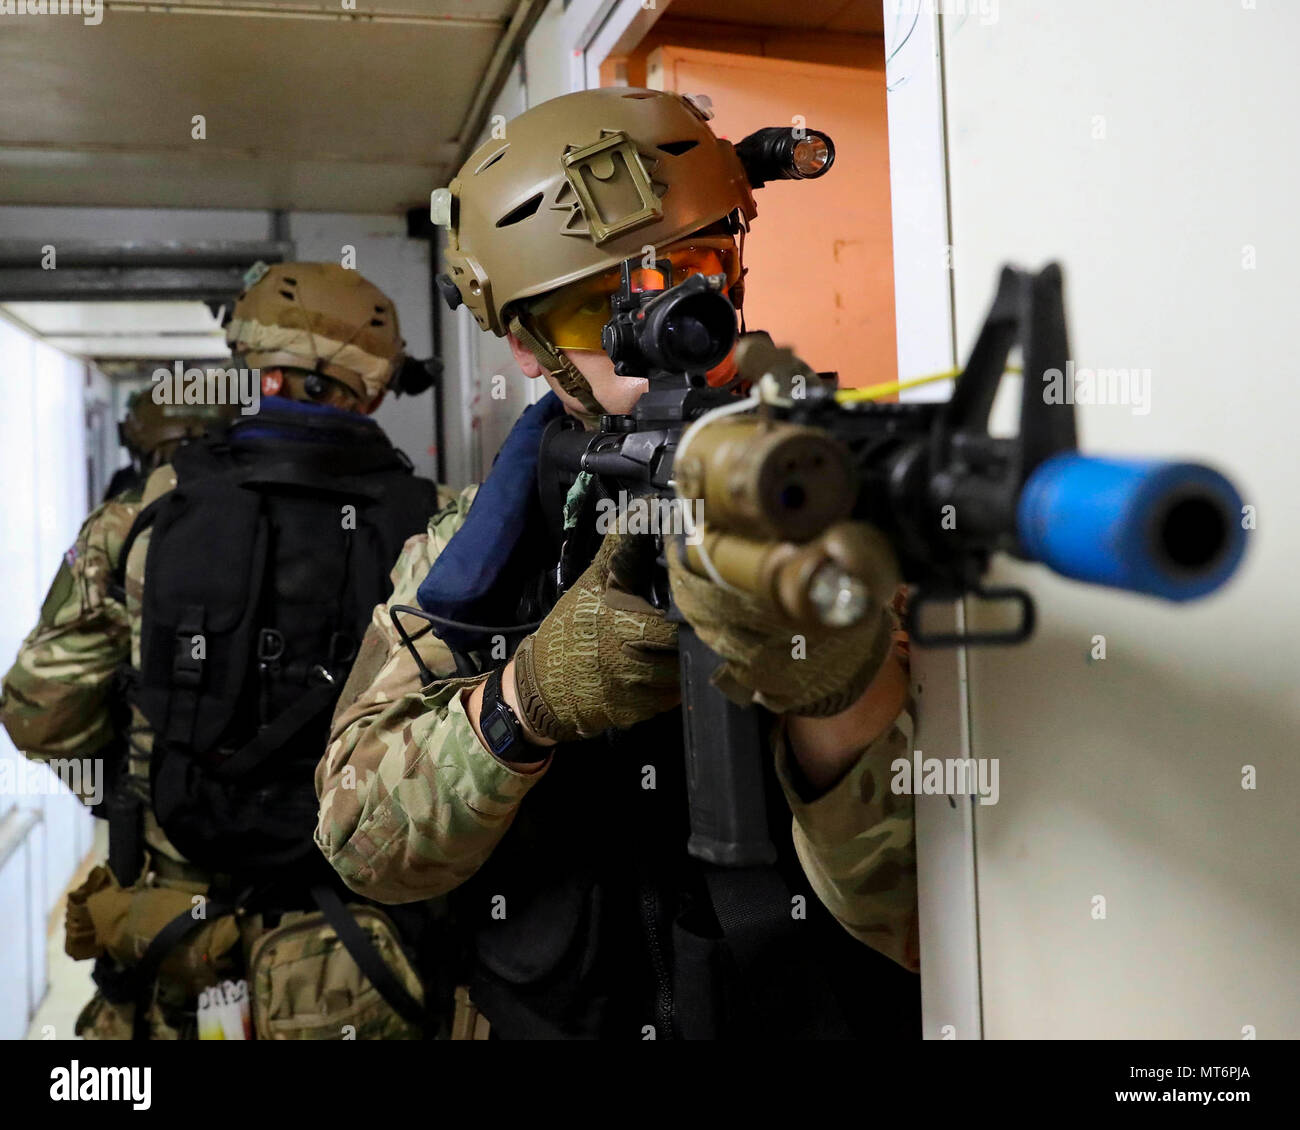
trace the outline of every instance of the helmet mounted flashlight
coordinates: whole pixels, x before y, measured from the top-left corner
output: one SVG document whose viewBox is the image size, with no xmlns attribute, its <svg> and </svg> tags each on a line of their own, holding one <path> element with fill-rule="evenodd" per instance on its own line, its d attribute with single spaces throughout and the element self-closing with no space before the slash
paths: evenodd
<svg viewBox="0 0 1300 1130">
<path fill-rule="evenodd" d="M 773 180 L 797 180 L 814 179 L 827 173 L 834 163 L 835 147 L 829 135 L 817 130 L 782 126 L 761 129 L 747 136 L 735 146 L 751 186 L 757 188 Z"/>
</svg>

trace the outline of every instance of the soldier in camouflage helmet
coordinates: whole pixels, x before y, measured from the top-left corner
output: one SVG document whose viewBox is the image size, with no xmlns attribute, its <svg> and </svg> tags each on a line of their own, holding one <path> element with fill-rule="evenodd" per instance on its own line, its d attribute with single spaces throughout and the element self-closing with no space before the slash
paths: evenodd
<svg viewBox="0 0 1300 1130">
<path fill-rule="evenodd" d="M 564 564 L 579 536 L 571 519 L 590 499 L 575 484 L 558 531 L 536 489 L 539 438 L 562 411 L 587 423 L 600 413 L 628 412 L 647 382 L 616 373 L 600 342 L 622 261 L 632 256 L 671 260 L 676 273 L 722 275 L 737 306 L 743 277 L 737 240 L 757 212 L 741 162 L 694 102 L 671 93 L 616 88 L 567 95 L 532 108 L 471 156 L 449 188 L 434 194 L 434 215 L 448 230 L 443 293 L 453 307 L 463 303 L 482 329 L 506 337 L 524 374 L 546 379 L 554 392 L 524 412 L 483 485 L 469 488 L 409 543 L 394 572 L 395 593 L 376 614 L 335 714 L 330 745 L 317 771 L 320 848 L 353 890 L 395 904 L 446 892 L 472 944 L 455 1030 L 516 1038 L 651 1038 L 773 1035 L 838 1035 L 877 1030 L 882 1007 L 907 1031 L 919 1031 L 914 863 L 911 801 L 890 791 L 891 762 L 911 749 L 905 654 L 883 576 L 864 626 L 833 639 L 809 638 L 806 657 L 793 659 L 789 630 L 712 584 L 673 573 L 674 592 L 699 633 L 727 661 L 738 692 L 773 712 L 774 787 L 785 815 L 780 864 L 794 891 L 784 904 L 834 992 L 813 976 L 757 986 L 747 959 L 776 939 L 745 935 L 711 890 L 714 878 L 687 857 L 675 627 L 627 585 L 629 543 L 615 532 L 592 544 L 587 566 L 549 610 L 530 596 Z M 416 663 L 389 615 L 418 598 L 435 629 L 408 621 Z M 513 635 L 485 627 L 537 620 L 539 627 Z"/>
<path fill-rule="evenodd" d="M 169 462 L 176 447 L 187 440 L 199 438 L 233 418 L 238 409 L 233 405 L 175 405 L 159 403 L 147 388 L 131 393 L 125 416 L 118 426 L 119 440 L 129 454 L 131 462 L 114 473 L 105 492 L 105 502 L 125 493 L 138 498 L 149 475 L 162 464 Z"/>
<path fill-rule="evenodd" d="M 387 571 L 403 543 L 443 501 L 433 484 L 418 478 L 368 415 L 400 381 L 406 354 L 391 300 L 358 273 L 324 262 L 254 267 L 225 330 L 238 363 L 260 368 L 260 410 L 244 416 L 227 404 L 205 407 L 231 425 L 211 442 L 192 438 L 202 406 L 186 405 L 175 418 L 146 393 L 137 399 L 122 432 L 154 465 L 141 495 L 116 497 L 91 513 L 64 559 L 33 629 L 3 681 L 0 718 L 17 747 L 35 761 L 85 759 L 91 783 L 124 732 L 127 740 L 124 777 L 109 784 L 110 856 L 68 900 L 66 949 L 73 958 L 94 959 L 97 992 L 78 1020 L 77 1034 L 91 1038 L 195 1038 L 198 994 L 227 977 L 248 979 L 258 1038 L 408 1038 L 421 1032 L 421 984 L 391 913 L 326 896 L 314 901 L 305 886 L 318 882 L 311 773 L 327 731 L 329 713 L 373 606 L 388 590 Z M 331 923 L 349 912 L 392 979 L 377 992 Z M 191 793 L 169 781 L 170 764 L 186 779 L 259 757 L 281 768 Z M 197 626 L 178 652 L 176 614 L 187 607 Z M 235 859 L 235 847 L 273 842 L 278 852 Z M 209 912 L 175 933 L 199 903 Z M 184 733 L 172 725 L 184 714 L 195 724 Z M 277 824 L 279 840 L 270 840 L 263 821 Z M 219 827 L 223 811 L 239 828 Z"/>
</svg>

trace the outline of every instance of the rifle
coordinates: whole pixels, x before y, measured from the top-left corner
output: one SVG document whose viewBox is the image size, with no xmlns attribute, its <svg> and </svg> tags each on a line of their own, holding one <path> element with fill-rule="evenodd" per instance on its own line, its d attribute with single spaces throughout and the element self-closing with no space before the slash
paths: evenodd
<svg viewBox="0 0 1300 1130">
<path fill-rule="evenodd" d="M 736 348 L 737 367 L 754 389 L 748 400 L 704 380 L 736 343 L 736 316 L 719 277 L 694 276 L 674 285 L 668 261 L 655 261 L 665 289 L 635 292 L 632 272 L 648 264 L 629 258 L 602 342 L 620 374 L 646 376 L 650 387 L 627 416 L 605 416 L 597 432 L 563 429 L 549 437 L 547 457 L 569 472 L 596 475 L 610 495 L 700 505 L 705 517 L 696 539 L 657 537 L 658 563 L 649 596 L 672 615 L 664 552 L 680 552 L 688 568 L 762 599 L 796 632 L 800 625 L 840 626 L 855 623 L 867 607 L 873 528 L 886 535 L 912 593 L 905 626 L 917 646 L 1016 644 L 1033 634 L 1034 602 L 1021 587 L 984 587 L 991 559 L 998 551 L 1041 564 L 1066 577 L 1181 602 L 1211 593 L 1232 576 L 1244 551 L 1240 496 L 1225 476 L 1199 463 L 1086 456 L 1078 451 L 1073 398 L 1047 396 L 1039 380 L 1067 372 L 1068 347 L 1060 268 L 1053 263 L 1037 274 L 1004 267 L 992 306 L 950 399 L 943 403 L 879 403 L 838 395 L 833 382 L 760 334 L 744 334 Z M 731 704 L 708 680 L 720 660 L 681 622 L 679 638 L 691 829 L 688 851 L 698 859 L 732 868 L 773 862 L 763 802 L 763 752 L 756 711 Z M 929 632 L 921 619 L 924 607 L 969 596 L 1013 603 L 1020 615 L 1010 629 L 977 632 Z M 1024 376 L 1018 435 L 998 438 L 989 433 L 990 411 L 1014 347 L 1022 351 Z"/>
</svg>

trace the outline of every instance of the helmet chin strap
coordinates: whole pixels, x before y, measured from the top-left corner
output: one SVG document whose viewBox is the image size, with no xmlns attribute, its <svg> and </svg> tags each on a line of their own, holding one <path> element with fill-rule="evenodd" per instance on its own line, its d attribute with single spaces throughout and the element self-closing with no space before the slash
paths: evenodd
<svg viewBox="0 0 1300 1130">
<path fill-rule="evenodd" d="M 606 414 L 606 410 L 596 400 L 587 380 L 574 364 L 559 350 L 553 347 L 538 334 L 532 331 L 517 313 L 511 316 L 508 328 L 553 378 L 562 391 L 582 405 L 585 415 L 579 417 L 586 428 L 590 428 L 600 416 Z"/>
</svg>

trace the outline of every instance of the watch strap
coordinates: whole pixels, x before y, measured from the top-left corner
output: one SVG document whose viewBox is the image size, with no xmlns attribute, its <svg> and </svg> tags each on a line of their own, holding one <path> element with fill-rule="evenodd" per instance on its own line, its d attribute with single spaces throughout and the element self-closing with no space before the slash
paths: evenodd
<svg viewBox="0 0 1300 1130">
<path fill-rule="evenodd" d="M 485 684 L 479 719 L 479 727 L 493 755 L 506 762 L 526 762 L 539 760 L 538 751 L 527 743 L 524 731 L 514 711 L 505 700 L 502 689 L 503 679 L 503 668 L 495 668 L 490 674 Z M 509 738 L 502 744 L 501 738 Z M 509 732 L 503 733 L 502 726 Z"/>
</svg>

